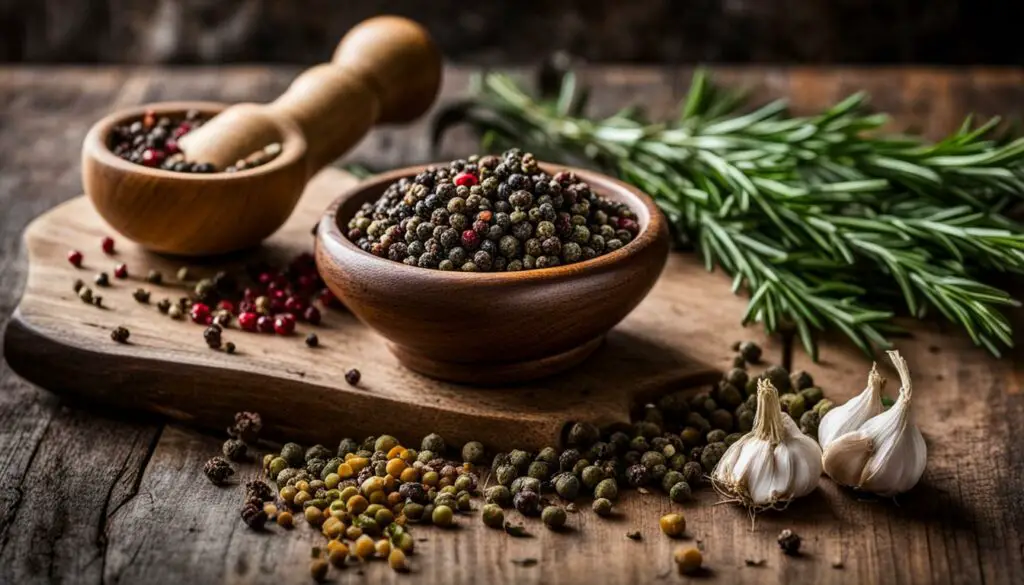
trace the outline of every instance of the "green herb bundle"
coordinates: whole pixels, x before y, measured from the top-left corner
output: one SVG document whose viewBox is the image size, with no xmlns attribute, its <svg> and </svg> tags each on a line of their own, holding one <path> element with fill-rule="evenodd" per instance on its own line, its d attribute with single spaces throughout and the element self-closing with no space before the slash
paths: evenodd
<svg viewBox="0 0 1024 585">
<path fill-rule="evenodd" d="M 934 144 L 915 137 L 880 135 L 887 116 L 867 111 L 865 94 L 855 94 L 816 116 L 792 117 L 781 100 L 743 114 L 744 96 L 715 86 L 704 72 L 697 72 L 677 120 L 652 124 L 633 108 L 596 121 L 582 116 L 586 91 L 579 91 L 573 73 L 563 76 L 557 95 L 536 100 L 502 73 L 480 77 L 476 97 L 441 114 L 434 138 L 455 123 L 469 122 L 483 135 L 485 149 L 521 147 L 545 160 L 596 167 L 617 176 L 651 195 L 670 219 L 678 246 L 696 247 L 710 270 L 717 265 L 733 276 L 733 291 L 748 291 L 750 299 L 744 322 L 761 322 L 770 333 L 784 327 L 796 330 L 811 357 L 818 358 L 814 330 L 838 329 L 866 353 L 890 346 L 887 335 L 899 331 L 892 320 L 898 310 L 922 319 L 934 312 L 965 329 L 973 341 L 999 356 L 1002 346 L 1012 346 L 1011 325 L 1002 310 L 1020 304 L 1006 291 L 991 284 L 998 273 L 1024 274 L 1024 228 L 1004 213 L 1024 195 L 1024 139 L 1005 141 L 992 138 L 998 119 L 975 128 L 969 118 L 956 133 Z"/>
</svg>

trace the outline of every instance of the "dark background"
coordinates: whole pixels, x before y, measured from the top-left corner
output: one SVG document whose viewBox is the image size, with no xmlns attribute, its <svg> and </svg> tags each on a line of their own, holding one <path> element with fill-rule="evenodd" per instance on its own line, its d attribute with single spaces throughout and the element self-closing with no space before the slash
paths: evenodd
<svg viewBox="0 0 1024 585">
<path fill-rule="evenodd" d="M 337 41 L 351 25 L 374 14 L 393 13 L 411 17 L 427 25 L 449 60 L 460 63 L 504 64 L 533 62 L 561 49 L 590 61 L 628 63 L 823 63 L 1024 64 L 1024 44 L 1021 40 L 1022 0 L 525 0 L 513 2 L 477 0 L 0 0 L 0 62 L 212 63 L 225 62 L 311 63 L 327 59 Z"/>
</svg>

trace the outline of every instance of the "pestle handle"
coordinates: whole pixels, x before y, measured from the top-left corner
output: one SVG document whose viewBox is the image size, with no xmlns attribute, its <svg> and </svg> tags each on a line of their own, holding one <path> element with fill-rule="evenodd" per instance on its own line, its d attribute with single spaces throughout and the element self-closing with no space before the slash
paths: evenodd
<svg viewBox="0 0 1024 585">
<path fill-rule="evenodd" d="M 366 20 L 349 31 L 338 45 L 331 63 L 317 65 L 302 73 L 276 101 L 266 105 L 240 104 L 229 108 L 199 128 L 183 137 L 180 145 L 190 160 L 211 163 L 221 169 L 280 138 L 282 125 L 294 124 L 301 130 L 307 142 L 307 173 L 311 175 L 350 149 L 377 123 L 410 121 L 426 112 L 436 96 L 440 85 L 442 67 L 440 53 L 424 28 L 409 19 L 393 16 L 382 16 Z"/>
</svg>

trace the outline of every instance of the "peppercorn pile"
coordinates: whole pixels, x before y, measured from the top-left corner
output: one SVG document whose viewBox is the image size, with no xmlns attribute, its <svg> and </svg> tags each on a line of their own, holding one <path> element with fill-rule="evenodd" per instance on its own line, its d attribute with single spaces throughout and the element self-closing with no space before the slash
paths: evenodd
<svg viewBox="0 0 1024 585">
<path fill-rule="evenodd" d="M 206 162 L 189 162 L 177 143 L 179 139 L 206 122 L 197 110 L 189 110 L 182 119 L 165 116 L 158 117 L 151 111 L 147 111 L 142 118 L 127 124 L 115 126 L 111 132 L 108 146 L 114 154 L 125 160 L 145 166 L 186 173 L 211 173 L 219 171 L 213 164 Z M 224 169 L 224 172 L 233 172 L 262 165 L 276 157 L 281 151 L 281 144 L 273 143 Z"/>
<path fill-rule="evenodd" d="M 318 444 L 306 449 L 292 442 L 263 457 L 263 470 L 277 486 L 277 494 L 264 490 L 258 503 L 248 492 L 241 516 L 250 527 L 261 528 L 268 520 L 290 529 L 298 512 L 309 526 L 318 528 L 328 540 L 325 551 L 316 549 L 310 574 L 319 581 L 327 577 L 329 566 L 344 567 L 350 559 L 386 558 L 393 569 L 406 571 L 415 544 L 409 532 L 415 523 L 449 528 L 482 497 L 481 522 L 514 538 L 528 534 L 525 524 L 505 517 L 512 509 L 521 517 L 536 517 L 550 530 L 561 530 L 581 499 L 591 499 L 591 509 L 599 516 L 610 516 L 622 490 L 633 487 L 646 493 L 658 487 L 672 502 L 685 502 L 702 486 L 728 446 L 750 430 L 756 406 L 756 381 L 763 378 L 788 390 L 783 408 L 808 431 L 831 406 L 806 372 L 791 373 L 775 365 L 754 376 L 747 372 L 747 360 L 759 363 L 761 350 L 753 343 L 736 344 L 738 353 L 735 366 L 710 391 L 691 396 L 688 391 L 671 394 L 634 412 L 634 423 L 601 430 L 588 423 L 574 423 L 567 434 L 565 450 L 547 447 L 536 453 L 518 450 L 488 456 L 482 443 L 472 441 L 462 446 L 458 460 L 449 459 L 453 452 L 442 437 L 434 433 L 422 439 L 419 449 L 405 447 L 389 434 L 358 441 L 344 438 L 335 450 Z M 243 459 L 254 432 L 243 436 L 239 425 L 251 429 L 254 415 L 240 412 L 223 448 L 224 457 L 236 461 Z M 679 571 L 690 575 L 701 570 L 702 556 L 698 549 L 685 547 L 676 552 Z M 659 527 L 668 538 L 685 536 L 686 520 L 682 510 L 661 517 Z M 217 456 L 207 464 L 207 474 L 215 484 L 222 485 L 233 471 L 227 459 Z M 789 536 L 778 542 L 788 555 L 799 548 L 799 541 Z M 632 530 L 625 535 L 636 540 L 641 533 Z"/>
<path fill-rule="evenodd" d="M 364 204 L 348 224 L 347 237 L 365 251 L 398 262 L 425 268 L 471 272 L 516 271 L 551 267 L 585 261 L 616 250 L 629 243 L 640 231 L 635 215 L 628 207 L 597 195 L 571 171 L 561 171 L 552 176 L 541 170 L 533 155 L 510 149 L 501 156 L 473 156 L 451 162 L 447 167 L 431 167 L 411 179 L 403 178 L 389 186 L 376 202 Z"/>
<path fill-rule="evenodd" d="M 145 283 L 165 287 L 182 286 L 188 293 L 175 299 L 163 298 L 154 304 L 159 312 L 181 321 L 187 316 L 193 322 L 204 327 L 203 340 L 211 349 L 223 349 L 229 353 L 235 353 L 235 343 L 223 339 L 224 332 L 235 324 L 243 331 L 292 335 L 299 320 L 315 327 L 322 322 L 322 309 L 341 306 L 319 275 L 312 254 L 302 252 L 283 267 L 260 262 L 247 265 L 243 275 L 221 270 L 209 277 L 198 277 L 186 266 L 177 271 L 176 280 L 166 279 L 162 273 L 152 269 L 145 273 Z M 104 299 L 77 277 L 72 288 L 83 302 L 100 307 Z M 139 286 L 130 295 L 139 304 L 150 304 L 152 290 Z M 123 263 L 115 263 L 113 276 L 118 280 L 130 280 L 129 267 Z M 92 280 L 97 288 L 109 288 L 112 281 L 107 272 L 98 272 Z M 99 245 L 106 256 L 116 255 L 114 239 L 105 236 Z M 67 261 L 77 268 L 83 267 L 84 254 L 79 250 L 70 250 Z M 127 329 L 120 327 L 111 332 L 111 338 L 122 343 L 129 337 Z M 311 348 L 319 347 L 319 339 L 314 332 L 305 336 L 305 344 Z M 354 385 L 358 383 L 359 372 L 352 369 L 352 375 L 345 377 Z"/>
</svg>

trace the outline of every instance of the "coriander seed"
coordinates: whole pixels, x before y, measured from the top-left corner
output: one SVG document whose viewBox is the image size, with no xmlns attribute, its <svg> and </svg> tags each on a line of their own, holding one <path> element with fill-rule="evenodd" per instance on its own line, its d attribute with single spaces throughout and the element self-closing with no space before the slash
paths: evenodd
<svg viewBox="0 0 1024 585">
<path fill-rule="evenodd" d="M 659 524 L 663 533 L 672 538 L 680 537 L 685 531 L 686 526 L 685 517 L 679 513 L 672 513 L 661 517 Z"/>
</svg>

